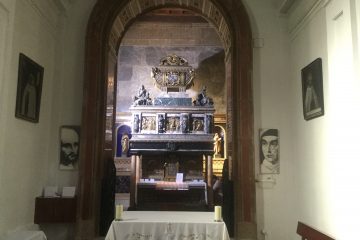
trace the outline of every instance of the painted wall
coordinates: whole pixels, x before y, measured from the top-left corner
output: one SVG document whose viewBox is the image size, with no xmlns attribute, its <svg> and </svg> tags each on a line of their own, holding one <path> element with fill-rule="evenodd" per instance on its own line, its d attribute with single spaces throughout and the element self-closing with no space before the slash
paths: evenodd
<svg viewBox="0 0 360 240">
<path fill-rule="evenodd" d="M 292 63 L 292 81 L 291 92 L 295 95 L 292 100 L 293 108 L 292 115 L 294 126 L 292 130 L 294 138 L 293 139 L 294 148 L 293 152 L 294 160 L 294 175 L 296 190 L 294 193 L 296 197 L 296 201 L 294 205 L 296 220 L 302 221 L 326 232 L 330 234 L 332 230 L 325 226 L 330 221 L 326 204 L 328 197 L 325 193 L 329 183 L 326 175 L 327 161 L 326 153 L 327 149 L 326 143 L 327 139 L 326 133 L 329 116 L 327 111 L 329 106 L 328 89 L 329 85 L 328 76 L 328 59 L 327 48 L 328 50 L 326 31 L 326 13 L 325 9 L 320 9 L 296 34 L 295 32 L 291 43 Z M 323 78 L 325 109 L 325 116 L 308 121 L 304 120 L 302 109 L 302 103 L 301 69 L 319 57 L 323 60 Z"/>
<path fill-rule="evenodd" d="M 6 202 L 2 202 L 0 206 L 12 206 L 6 212 L 0 226 L 2 232 L 32 222 L 33 206 L 33 199 L 40 194 L 43 185 L 56 185 L 60 186 L 76 184 L 77 172 L 62 172 L 58 170 L 58 129 L 60 125 L 80 123 L 81 112 L 82 86 L 83 43 L 88 15 L 94 1 L 90 3 L 78 0 L 74 2 L 62 17 L 61 24 L 55 27 L 58 34 L 56 38 L 45 30 L 40 30 L 41 34 L 35 35 L 29 26 L 29 18 L 38 19 L 34 22 L 46 24 L 47 20 L 32 15 L 35 11 L 27 1 L 18 1 L 21 6 L 17 6 L 19 15 L 15 17 L 15 5 L 10 12 L 9 22 L 12 16 L 20 23 L 16 25 L 10 24 L 10 39 L 7 46 L 11 46 L 12 40 L 16 38 L 8 55 L 12 58 L 11 62 L 3 60 L 8 65 L 11 73 L 7 74 L 7 81 L 1 90 L 7 89 L 7 95 L 2 95 L 6 101 L 3 105 L 7 110 L 6 124 L 2 122 L 1 131 L 7 131 L 3 136 L 19 135 L 26 130 L 30 138 L 23 142 L 24 149 L 20 152 L 12 145 L 15 139 L 3 141 L 5 151 L 0 162 L 2 169 L 14 165 L 12 170 L 6 173 L 2 170 L 0 175 L 1 193 L 18 188 L 18 183 L 9 184 L 9 179 L 19 175 L 17 170 L 23 163 L 22 159 L 25 155 L 28 159 L 26 167 L 23 171 L 27 173 L 28 178 L 20 180 L 31 186 L 27 193 L 13 193 L 12 197 Z M 254 38 L 259 38 L 259 47 L 264 39 L 264 47 L 254 48 L 254 69 L 255 119 L 256 129 L 262 127 L 270 127 L 279 128 L 281 139 L 281 160 L 281 173 L 277 178 L 277 185 L 270 188 L 262 187 L 257 188 L 258 216 L 258 222 L 259 230 L 264 229 L 275 239 L 286 239 L 292 231 L 290 227 L 284 232 L 283 223 L 287 222 L 288 215 L 279 215 L 279 209 L 289 209 L 288 204 L 292 194 L 284 195 L 290 191 L 291 185 L 287 176 L 291 176 L 291 148 L 289 141 L 289 126 L 284 109 L 289 109 L 287 98 L 289 94 L 287 93 L 289 74 L 286 67 L 289 59 L 288 40 L 282 18 L 278 18 L 276 10 L 269 2 L 245 0 L 252 19 Z M 13 112 L 15 101 L 17 74 L 17 61 L 18 49 L 28 46 L 29 52 L 34 51 L 33 58 L 43 64 L 45 68 L 45 79 L 48 83 L 44 85 L 45 92 L 42 99 L 42 109 L 40 123 L 44 126 L 39 129 L 29 123 L 14 119 Z M 6 217 L 15 209 L 25 209 L 27 213 L 10 221 Z M 21 196 L 22 202 L 13 205 L 12 200 Z M 31 145 L 34 139 L 43 145 Z M 45 149 L 46 153 L 38 156 L 37 153 Z M 2 186 L 5 179 L 7 187 Z M 14 126 L 14 122 L 22 127 Z M 57 232 L 53 228 L 50 232 Z M 26 206 L 21 205 L 26 201 Z M 48 46 L 45 50 L 42 46 Z"/>
<path fill-rule="evenodd" d="M 297 4 L 287 17 L 281 17 L 271 1 L 243 0 L 250 14 L 254 40 L 254 67 L 253 76 L 255 119 L 255 139 L 258 139 L 258 128 L 278 128 L 280 135 L 280 174 L 269 178 L 277 183 L 266 182 L 256 183 L 258 239 L 275 240 L 300 239 L 295 233 L 297 220 L 301 220 L 340 239 L 356 239 L 357 220 L 360 210 L 358 205 L 360 196 L 357 184 L 358 169 L 357 138 L 360 133 L 358 126 L 360 118 L 357 109 L 360 102 L 359 95 L 359 20 L 360 6 L 356 0 L 331 1 L 328 5 L 321 5 L 309 12 L 317 1 L 309 0 L 301 1 L 305 5 Z M 95 1 L 78 0 L 60 9 L 46 1 L 39 1 L 40 7 L 27 0 L 0 0 L 0 177 L 0 235 L 18 228 L 24 228 L 33 222 L 34 200 L 46 185 L 77 185 L 77 172 L 62 172 L 58 170 L 58 130 L 60 125 L 80 124 L 82 97 L 84 45 L 86 22 Z M 19 52 L 23 52 L 45 68 L 40 120 L 38 125 L 14 118 Z M 301 69 L 317 57 L 322 57 L 323 61 L 325 108 L 325 116 L 309 121 L 303 120 L 300 73 Z M 256 141 L 255 161 L 259 160 L 258 145 Z M 65 230 L 61 228 L 50 231 L 54 233 Z M 268 180 L 266 176 L 257 176 L 261 180 Z M 318 1 L 323 4 L 329 1 Z"/>
<path fill-rule="evenodd" d="M 53 86 L 53 98 L 54 100 L 52 108 L 53 110 L 51 135 L 54 136 L 50 140 L 49 172 L 47 176 L 47 181 L 49 185 L 68 186 L 76 186 L 78 179 L 78 171 L 59 171 L 58 167 L 59 159 L 59 128 L 63 125 L 81 125 L 83 81 L 84 82 L 83 76 L 85 52 L 84 54 L 87 22 L 92 9 L 96 1 L 78 0 L 68 5 L 63 17 L 61 25 L 61 31 L 57 37 L 57 46 L 55 58 L 56 63 L 55 76 L 56 79 Z"/>
<path fill-rule="evenodd" d="M 0 225 L 1 233 L 33 222 L 34 204 L 35 197 L 41 194 L 42 187 L 45 185 L 48 166 L 48 143 L 50 135 L 49 132 L 51 125 L 49 119 L 51 115 L 52 90 L 51 87 L 53 82 L 55 47 L 55 32 L 32 7 L 28 1 L 14 1 L 12 8 L 7 9 L 9 18 L 14 22 L 8 22 L 8 37 L 12 47 L 6 50 L 7 58 L 5 63 L 5 67 L 8 71 L 2 85 L 3 91 L 2 98 L 6 107 L 0 114 L 4 116 L 1 128 L 3 132 L 2 137 L 6 137 L 3 141 L 0 176 L 0 189 L 1 193 L 0 206 L 7 206 L 0 209 Z M 43 90 L 39 123 L 36 124 L 17 119 L 14 116 L 16 97 L 17 79 L 19 55 L 21 51 L 45 68 L 43 86 Z M 28 14 L 20 14 L 25 11 Z M 43 46 L 47 46 L 46 50 Z"/>
<path fill-rule="evenodd" d="M 286 18 L 279 16 L 277 7 L 273 5 L 271 1 L 247 0 L 244 3 L 250 16 L 254 42 L 253 57 L 253 75 L 254 109 L 255 168 L 256 178 L 262 182 L 256 183 L 256 199 L 257 225 L 258 239 L 286 240 L 291 239 L 295 231 L 295 222 L 292 215 L 293 201 L 294 203 L 293 188 L 294 182 L 292 176 L 294 171 L 293 166 L 292 141 L 290 116 L 291 108 L 291 92 L 288 91 L 291 82 L 290 73 L 290 42 L 286 24 L 287 20 Z M 276 175 L 259 175 L 260 168 L 259 143 L 259 128 L 274 128 L 279 130 L 280 146 L 280 174 Z"/>
<path fill-rule="evenodd" d="M 261 127 L 278 128 L 280 133 L 280 175 L 259 175 L 257 179 L 265 181 L 257 184 L 257 209 L 258 239 L 301 239 L 296 234 L 297 221 L 302 221 L 338 239 L 356 239 L 358 226 L 356 217 L 360 210 L 358 204 L 360 196 L 357 180 L 359 166 L 356 140 L 360 130 L 357 126 L 359 122 L 359 84 L 359 4 L 356 0 L 333 1 L 319 1 L 308 0 L 297 2 L 286 16 L 280 16 L 274 7 L 268 6 L 262 1 L 244 1 L 251 15 L 254 40 L 254 88 L 255 130 Z M 323 60 L 323 77 L 325 109 L 325 115 L 306 122 L 303 117 L 302 102 L 301 69 L 319 57 Z M 258 159 L 258 143 L 255 143 L 256 149 L 256 162 Z M 254 135 L 258 140 L 258 131 Z"/>
<path fill-rule="evenodd" d="M 88 2 L 84 8 L 83 1 L 76 1 L 69 10 L 70 2 L 57 2 L 62 4 L 57 4 L 53 1 L 1 0 L 0 7 L 0 134 L 0 235 L 17 230 L 32 227 L 34 214 L 35 197 L 41 195 L 43 187 L 49 185 L 60 186 L 77 185 L 78 172 L 62 172 L 58 170 L 59 152 L 59 126 L 67 124 L 75 125 L 81 122 L 82 89 L 85 30 L 90 11 L 95 1 Z M 17 84 L 19 55 L 20 51 L 44 67 L 44 72 L 39 123 L 33 123 L 15 118 L 15 108 Z"/>
<path fill-rule="evenodd" d="M 359 119 L 359 92 L 360 88 L 358 70 L 359 66 L 358 31 L 359 17 L 359 2 L 354 0 L 345 0 L 341 1 L 319 1 L 315 4 L 303 25 L 291 32 L 292 77 L 293 81 L 290 89 L 293 97 L 292 105 L 294 150 L 293 154 L 294 158 L 295 198 L 296 220 L 302 221 L 333 236 L 337 239 L 358 239 L 358 226 L 356 217 L 360 211 L 358 204 L 360 196 L 360 192 L 357 186 L 359 168 L 357 138 L 360 132 L 358 127 Z M 323 61 L 325 116 L 309 121 L 303 121 L 302 112 L 294 109 L 302 109 L 300 70 L 317 57 L 321 57 Z"/>
</svg>

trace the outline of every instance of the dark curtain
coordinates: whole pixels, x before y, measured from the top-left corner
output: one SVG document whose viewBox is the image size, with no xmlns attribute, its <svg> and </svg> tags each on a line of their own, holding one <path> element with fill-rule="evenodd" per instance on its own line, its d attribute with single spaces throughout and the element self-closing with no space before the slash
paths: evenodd
<svg viewBox="0 0 360 240">
<path fill-rule="evenodd" d="M 234 237 L 234 198 L 233 185 L 233 181 L 229 179 L 229 168 L 228 159 L 226 159 L 225 158 L 222 172 L 223 180 L 223 200 L 222 213 L 223 219 L 227 227 L 230 237 Z"/>
<path fill-rule="evenodd" d="M 108 158 L 106 166 L 105 173 L 102 183 L 101 198 L 100 213 L 99 232 L 100 236 L 105 236 L 114 218 L 115 198 L 116 171 L 113 159 L 112 158 Z"/>
</svg>

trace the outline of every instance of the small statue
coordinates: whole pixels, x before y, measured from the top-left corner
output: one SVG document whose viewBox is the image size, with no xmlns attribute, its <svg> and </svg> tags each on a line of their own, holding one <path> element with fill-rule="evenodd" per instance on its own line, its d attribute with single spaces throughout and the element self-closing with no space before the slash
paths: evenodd
<svg viewBox="0 0 360 240">
<path fill-rule="evenodd" d="M 215 135 L 213 139 L 214 141 L 214 154 L 215 156 L 220 154 L 221 148 L 221 142 L 222 140 L 218 133 L 215 133 Z"/>
<path fill-rule="evenodd" d="M 183 133 L 187 133 L 189 128 L 188 126 L 189 124 L 189 120 L 187 115 L 183 115 L 182 117 L 180 127 L 181 125 L 181 132 Z"/>
<path fill-rule="evenodd" d="M 159 117 L 158 120 L 158 133 L 164 133 L 165 131 L 165 120 L 163 115 L 162 114 L 157 116 Z"/>
<path fill-rule="evenodd" d="M 198 95 L 196 99 L 196 100 L 193 101 L 193 104 L 196 106 L 211 106 L 215 103 L 213 103 L 213 99 L 209 97 L 206 96 L 206 86 L 203 86 L 202 90 L 201 91 Z"/>
<path fill-rule="evenodd" d="M 138 91 L 138 92 L 137 96 L 134 96 L 134 100 L 133 104 L 134 106 L 141 105 L 152 105 L 152 101 L 149 93 L 145 88 L 143 84 Z"/>
<path fill-rule="evenodd" d="M 137 115 L 134 115 L 133 129 L 135 133 L 138 133 L 139 131 L 139 120 L 140 122 L 139 117 L 139 115 L 135 114 Z"/>
<path fill-rule="evenodd" d="M 122 155 L 127 155 L 129 148 L 129 137 L 127 133 L 123 133 L 121 140 L 122 151 Z"/>
</svg>

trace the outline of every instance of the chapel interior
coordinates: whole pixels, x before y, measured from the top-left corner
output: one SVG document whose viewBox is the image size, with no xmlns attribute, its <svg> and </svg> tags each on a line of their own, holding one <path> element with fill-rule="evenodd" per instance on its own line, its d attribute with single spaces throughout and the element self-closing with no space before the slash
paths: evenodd
<svg viewBox="0 0 360 240">
<path fill-rule="evenodd" d="M 122 204 L 124 211 L 148 211 L 213 212 L 216 206 L 221 206 L 223 220 L 232 239 L 277 240 L 301 239 L 299 234 L 307 225 L 335 239 L 357 239 L 360 192 L 357 185 L 359 164 L 356 137 L 360 135 L 359 121 L 360 87 L 360 3 L 355 0 L 101 0 L 0 0 L 0 239 L 17 239 L 31 231 L 42 231 L 49 240 L 104 239 L 116 213 L 116 205 Z M 31 105 L 31 91 L 36 91 L 34 110 L 30 115 L 21 104 Z M 67 148 L 76 149 L 76 154 L 63 160 Z M 63 143 L 66 137 L 75 141 L 75 145 Z M 21 79 L 29 73 L 37 79 L 33 80 Z M 24 68 L 26 59 L 35 70 Z M 276 157 L 276 167 L 271 162 Z"/>
</svg>

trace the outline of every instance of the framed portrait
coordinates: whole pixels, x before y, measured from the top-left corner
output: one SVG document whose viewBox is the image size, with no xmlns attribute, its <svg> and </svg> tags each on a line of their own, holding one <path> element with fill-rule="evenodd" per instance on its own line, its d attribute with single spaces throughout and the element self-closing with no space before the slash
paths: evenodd
<svg viewBox="0 0 360 240">
<path fill-rule="evenodd" d="M 60 129 L 60 157 L 59 168 L 62 170 L 76 170 L 78 167 L 79 158 L 80 130 L 80 126 L 61 126 Z"/>
<path fill-rule="evenodd" d="M 39 118 L 41 97 L 42 87 L 44 68 L 20 52 L 19 58 L 18 81 L 16 102 L 15 117 L 36 123 L 39 122 Z"/>
<path fill-rule="evenodd" d="M 280 162 L 279 131 L 278 129 L 260 129 L 259 133 L 260 163 L 260 173 L 263 174 L 279 174 L 280 172 Z"/>
<path fill-rule="evenodd" d="M 323 85 L 322 62 L 322 58 L 318 58 L 301 70 L 302 86 L 303 108 L 303 114 L 305 120 L 309 120 L 324 115 L 324 108 Z"/>
</svg>

